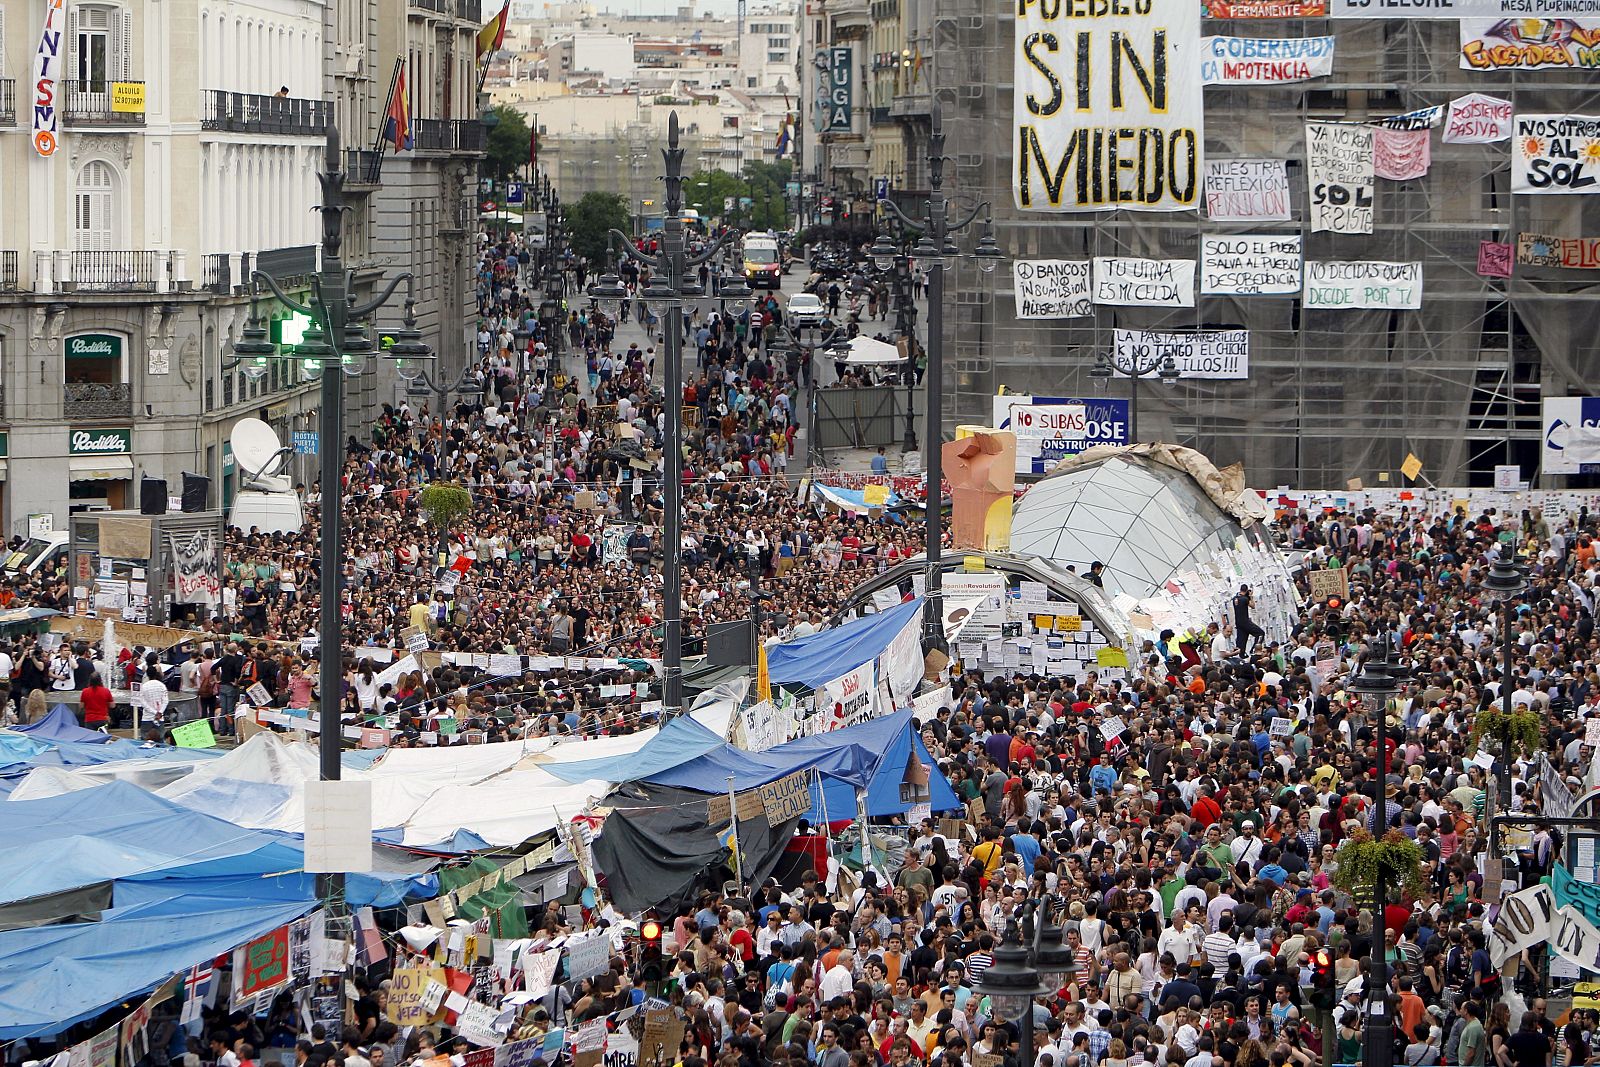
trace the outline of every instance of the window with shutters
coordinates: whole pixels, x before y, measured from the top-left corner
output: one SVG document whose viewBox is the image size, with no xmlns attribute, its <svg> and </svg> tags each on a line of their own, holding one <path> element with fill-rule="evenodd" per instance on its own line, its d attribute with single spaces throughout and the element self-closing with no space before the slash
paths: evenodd
<svg viewBox="0 0 1600 1067">
<path fill-rule="evenodd" d="M 132 56 L 132 16 L 129 10 L 115 6 L 91 4 L 72 4 L 69 9 L 69 42 L 72 50 L 70 60 L 72 76 L 79 84 L 78 92 L 105 93 L 109 91 L 109 82 L 129 79 Z"/>
<path fill-rule="evenodd" d="M 85 164 L 79 172 L 75 192 L 74 237 L 76 251 L 106 251 L 116 248 L 114 228 L 117 181 L 115 173 L 107 162 L 95 160 Z"/>
</svg>

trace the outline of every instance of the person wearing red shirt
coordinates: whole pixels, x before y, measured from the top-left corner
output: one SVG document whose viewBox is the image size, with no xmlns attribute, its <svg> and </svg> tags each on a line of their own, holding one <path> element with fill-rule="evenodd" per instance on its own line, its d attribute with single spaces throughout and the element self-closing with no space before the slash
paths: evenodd
<svg viewBox="0 0 1600 1067">
<path fill-rule="evenodd" d="M 105 727 L 109 725 L 110 711 L 114 703 L 114 695 L 105 685 L 97 672 L 92 677 L 90 683 L 80 694 L 80 701 L 83 712 L 83 719 L 85 726 L 90 728 Z"/>
<path fill-rule="evenodd" d="M 1191 808 L 1190 817 L 1199 822 L 1204 827 L 1208 827 L 1221 818 L 1221 809 L 1217 802 L 1208 794 L 1201 794 Z"/>
</svg>

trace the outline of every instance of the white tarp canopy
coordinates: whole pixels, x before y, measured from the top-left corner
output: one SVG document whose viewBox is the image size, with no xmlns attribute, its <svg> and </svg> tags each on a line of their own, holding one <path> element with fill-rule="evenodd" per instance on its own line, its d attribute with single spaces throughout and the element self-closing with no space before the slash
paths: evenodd
<svg viewBox="0 0 1600 1067">
<path fill-rule="evenodd" d="M 635 753 L 658 732 L 653 728 L 625 735 L 588 739 L 543 738 L 490 744 L 389 750 L 367 770 L 344 769 L 344 778 L 372 782 L 373 830 L 402 830 L 404 845 L 416 847 L 445 841 L 464 829 L 497 846 L 517 844 L 578 815 L 615 785 L 598 779 L 573 785 L 554 777 L 545 766 Z M 305 828 L 304 783 L 320 776 L 316 743 L 299 743 L 275 733 L 262 733 L 222 757 L 198 765 L 157 790 L 158 795 L 248 828 L 303 833 Z M 38 799 L 104 784 L 107 776 L 60 768 L 37 768 L 21 781 L 7 800 Z M 735 702 L 713 701 L 691 712 L 693 718 L 720 736 L 726 736 Z"/>
<path fill-rule="evenodd" d="M 895 345 L 887 343 L 859 334 L 849 342 L 850 353 L 844 361 L 848 366 L 882 366 L 906 363 L 905 357 Z"/>
</svg>

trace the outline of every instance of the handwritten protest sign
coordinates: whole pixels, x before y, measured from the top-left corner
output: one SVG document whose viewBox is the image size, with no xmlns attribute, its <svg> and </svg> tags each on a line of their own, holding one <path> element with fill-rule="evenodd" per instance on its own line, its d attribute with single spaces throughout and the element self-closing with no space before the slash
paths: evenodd
<svg viewBox="0 0 1600 1067">
<path fill-rule="evenodd" d="M 1093 261 L 1093 299 L 1095 303 L 1105 305 L 1193 307 L 1195 263 L 1191 260 L 1157 260 L 1115 257 L 1096 257 Z"/>
<path fill-rule="evenodd" d="M 1202 86 L 1199 68 L 1200 6 L 1192 0 L 1149 0 L 1141 4 L 1105 5 L 1093 11 L 1068 5 L 1023 4 L 1015 20 L 1013 188 L 1017 208 L 1026 211 L 1074 211 L 1097 210 L 1175 211 L 1199 206 L 1204 139 Z M 1088 56 L 1107 57 L 1105 62 L 1088 62 Z"/>
<path fill-rule="evenodd" d="M 1153 360 L 1158 364 L 1171 355 L 1181 378 L 1223 380 L 1247 378 L 1249 369 L 1248 354 L 1248 330 L 1202 331 L 1188 333 L 1124 330 L 1114 330 L 1113 340 L 1117 361 L 1126 365 L 1150 365 Z"/>
<path fill-rule="evenodd" d="M 1571 269 L 1600 269 L 1600 238 L 1569 238 L 1537 233 L 1522 232 L 1518 235 L 1516 258 L 1518 264 L 1541 267 Z"/>
<path fill-rule="evenodd" d="M 1421 262 L 1399 263 L 1372 261 L 1311 261 L 1306 263 L 1302 305 L 1307 308 L 1348 309 L 1420 309 L 1423 287 Z"/>
<path fill-rule="evenodd" d="M 1207 161 L 1204 182 L 1206 213 L 1211 220 L 1222 222 L 1286 221 L 1291 219 L 1291 197 L 1285 162 L 1281 159 L 1224 159 Z"/>
<path fill-rule="evenodd" d="M 201 719 L 174 728 L 171 732 L 176 746 L 181 748 L 200 749 L 213 748 L 217 744 L 209 721 Z"/>
<path fill-rule="evenodd" d="M 1513 106 L 1511 101 L 1478 93 L 1473 93 L 1453 99 L 1450 103 L 1442 137 L 1443 143 L 1470 144 L 1486 144 L 1508 139 L 1511 135 Z"/>
<path fill-rule="evenodd" d="M 1090 296 L 1090 265 L 1088 261 L 1050 259 L 1046 260 L 1018 260 L 1013 263 L 1013 279 L 1015 295 L 1015 314 L 1018 319 L 1052 319 L 1081 317 L 1093 314 Z"/>
<path fill-rule="evenodd" d="M 1379 127 L 1374 129 L 1374 172 L 1377 177 L 1397 181 L 1413 180 L 1426 176 L 1431 164 L 1431 130 L 1401 130 Z"/>
<path fill-rule="evenodd" d="M 1340 123 L 1308 123 L 1306 127 L 1308 180 L 1313 232 L 1331 232 L 1353 234 L 1370 234 L 1373 228 L 1374 183 L 1374 129 L 1369 126 Z"/>
<path fill-rule="evenodd" d="M 1569 114 L 1520 114 L 1514 116 L 1511 161 L 1511 188 L 1514 193 L 1550 195 L 1555 194 L 1589 194 L 1600 191 L 1600 164 L 1595 160 L 1600 153 L 1600 116 Z"/>
<path fill-rule="evenodd" d="M 1347 571 L 1344 567 L 1308 571 L 1311 598 L 1316 601 L 1325 601 L 1332 597 L 1349 598 Z"/>
<path fill-rule="evenodd" d="M 1210 36 L 1200 41 L 1202 80 L 1208 85 L 1283 84 L 1331 75 L 1336 39 L 1331 36 L 1304 38 L 1253 38 Z"/>
<path fill-rule="evenodd" d="M 1302 239 L 1299 235 L 1285 236 L 1260 236 L 1256 235 L 1222 236 L 1202 236 L 1200 268 L 1200 292 L 1210 294 L 1264 295 L 1295 294 L 1300 291 L 1302 280 Z"/>
<path fill-rule="evenodd" d="M 1513 247 L 1510 243 L 1488 241 L 1480 241 L 1477 272 L 1481 276 L 1491 278 L 1508 278 L 1512 276 Z"/>
</svg>

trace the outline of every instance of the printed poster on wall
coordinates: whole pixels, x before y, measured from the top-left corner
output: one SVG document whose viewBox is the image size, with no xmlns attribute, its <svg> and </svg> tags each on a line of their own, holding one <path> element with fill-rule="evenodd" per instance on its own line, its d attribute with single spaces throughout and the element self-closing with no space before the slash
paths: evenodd
<svg viewBox="0 0 1600 1067">
<path fill-rule="evenodd" d="M 1338 123 L 1307 123 L 1306 128 L 1308 190 L 1313 232 L 1369 234 L 1373 231 L 1374 175 L 1374 128 L 1366 125 Z"/>
<path fill-rule="evenodd" d="M 1163 212 L 1193 209 L 1200 203 L 1204 138 L 1200 62 L 1200 6 L 1192 0 L 1147 0 L 1142 4 L 1022 4 L 1015 25 L 1013 179 L 1015 201 L 1020 210 L 1050 212 L 1122 210 Z"/>
<path fill-rule="evenodd" d="M 1248 330 L 1203 331 L 1178 333 L 1118 329 L 1114 331 L 1115 363 L 1129 366 L 1159 365 L 1168 355 L 1172 356 L 1182 378 L 1224 380 L 1248 378 Z"/>
<path fill-rule="evenodd" d="M 1305 38 L 1251 38 L 1213 36 L 1202 38 L 1202 81 L 1207 85 L 1285 84 L 1332 74 L 1335 40 L 1332 36 Z"/>
<path fill-rule="evenodd" d="M 1412 310 L 1420 308 L 1423 286 L 1421 262 L 1341 261 L 1310 261 L 1305 264 L 1303 306 L 1307 308 L 1330 309 L 1399 309 Z"/>
<path fill-rule="evenodd" d="M 1327 0 L 1204 0 L 1205 17 L 1215 19 L 1260 19 L 1321 18 L 1327 15 Z"/>
<path fill-rule="evenodd" d="M 1214 221 L 1227 222 L 1283 221 L 1292 219 L 1291 199 L 1285 161 L 1281 159 L 1207 159 L 1205 170 L 1204 195 L 1207 216 Z"/>
<path fill-rule="evenodd" d="M 1513 121 L 1511 171 L 1513 192 L 1528 194 L 1591 194 L 1600 186 L 1600 116 L 1565 114 L 1518 114 Z"/>
<path fill-rule="evenodd" d="M 1093 261 L 1093 302 L 1103 305 L 1193 307 L 1195 262 L 1191 260 L 1156 260 L 1115 257 L 1096 257 Z"/>
<path fill-rule="evenodd" d="M 1536 233 L 1522 232 L 1517 236 L 1516 263 L 1529 266 L 1591 270 L 1600 268 L 1600 238 L 1568 238 Z"/>
<path fill-rule="evenodd" d="M 1055 319 L 1089 316 L 1093 311 L 1090 293 L 1090 263 L 1086 259 L 1081 261 L 1050 259 L 1046 260 L 1016 260 L 1013 264 L 1013 279 L 1015 299 L 1015 314 L 1018 319 Z"/>
<path fill-rule="evenodd" d="M 1600 65 L 1600 18 L 1570 18 L 1552 19 L 1493 18 L 1489 19 L 1461 19 L 1460 24 L 1461 68 L 1471 70 L 1538 69 L 1576 69 L 1593 70 Z"/>
<path fill-rule="evenodd" d="M 1302 268 L 1302 238 L 1298 235 L 1279 236 L 1247 235 L 1234 236 L 1206 235 L 1201 238 L 1200 291 L 1206 294 L 1261 295 L 1291 295 L 1300 293 Z"/>
<path fill-rule="evenodd" d="M 1477 144 L 1492 143 L 1508 139 L 1511 135 L 1513 106 L 1510 101 L 1479 93 L 1473 93 L 1453 99 L 1450 103 L 1442 139 L 1446 143 Z"/>
<path fill-rule="evenodd" d="M 1374 174 L 1387 180 L 1404 181 L 1413 180 L 1426 176 L 1431 164 L 1431 131 L 1427 129 L 1405 130 L 1376 127 L 1374 131 Z"/>
</svg>

